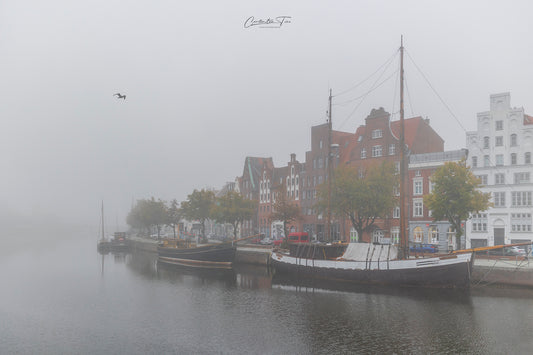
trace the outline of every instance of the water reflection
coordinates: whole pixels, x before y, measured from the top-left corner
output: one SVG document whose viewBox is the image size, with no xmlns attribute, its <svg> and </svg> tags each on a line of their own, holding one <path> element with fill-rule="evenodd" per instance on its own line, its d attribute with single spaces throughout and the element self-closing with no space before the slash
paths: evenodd
<svg viewBox="0 0 533 355">
<path fill-rule="evenodd" d="M 275 274 L 272 279 L 272 285 L 277 288 L 299 292 L 346 292 L 353 293 L 385 295 L 400 297 L 405 297 L 415 299 L 421 299 L 444 300 L 448 302 L 461 303 L 470 303 L 471 299 L 469 290 L 461 289 L 438 289 L 410 287 L 397 287 L 373 285 L 359 284 L 329 280 L 309 279 L 305 278 L 301 279 L 297 279 L 289 277 L 283 275 Z"/>
</svg>

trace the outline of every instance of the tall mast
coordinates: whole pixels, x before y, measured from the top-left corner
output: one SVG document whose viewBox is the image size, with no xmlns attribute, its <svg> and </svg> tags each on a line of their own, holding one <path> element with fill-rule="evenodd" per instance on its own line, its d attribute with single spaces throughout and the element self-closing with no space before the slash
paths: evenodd
<svg viewBox="0 0 533 355">
<path fill-rule="evenodd" d="M 407 215 L 406 214 L 406 175 L 407 171 L 406 160 L 405 132 L 404 121 L 404 81 L 403 58 L 404 47 L 403 46 L 403 36 L 401 37 L 400 58 L 400 135 L 400 236 L 400 258 L 407 258 L 407 241 L 408 239 L 406 235 L 407 230 L 406 219 Z"/>
<path fill-rule="evenodd" d="M 332 134 L 332 90 L 330 89 L 329 99 L 328 120 L 328 143 L 326 165 L 327 163 L 327 172 L 328 194 L 327 215 L 326 238 L 327 241 L 331 241 L 331 198 L 332 176 L 332 161 L 331 156 Z"/>
<path fill-rule="evenodd" d="M 104 229 L 104 209 L 103 202 L 102 200 L 101 207 L 101 217 L 102 233 L 102 240 L 106 239 L 105 238 Z"/>
</svg>

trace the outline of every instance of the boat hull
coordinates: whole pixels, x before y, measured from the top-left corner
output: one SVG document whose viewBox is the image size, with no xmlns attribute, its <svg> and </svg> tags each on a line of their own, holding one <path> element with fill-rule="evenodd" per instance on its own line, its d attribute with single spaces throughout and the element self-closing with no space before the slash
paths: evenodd
<svg viewBox="0 0 533 355">
<path fill-rule="evenodd" d="M 208 245 L 198 247 L 186 248 L 158 247 L 158 260 L 163 263 L 167 264 L 203 268 L 231 268 L 235 257 L 236 247 L 231 245 Z"/>
<path fill-rule="evenodd" d="M 471 254 L 438 258 L 418 259 L 366 262 L 339 260 L 322 260 L 298 258 L 274 252 L 271 258 L 271 263 L 277 273 L 290 275 L 297 278 L 311 278 L 369 284 L 401 286 L 431 287 L 448 288 L 468 288 L 470 284 L 471 266 Z"/>
<path fill-rule="evenodd" d="M 105 241 L 101 242 L 99 242 L 97 246 L 97 250 L 101 252 L 123 252 L 128 250 L 128 244 L 125 242 Z"/>
</svg>

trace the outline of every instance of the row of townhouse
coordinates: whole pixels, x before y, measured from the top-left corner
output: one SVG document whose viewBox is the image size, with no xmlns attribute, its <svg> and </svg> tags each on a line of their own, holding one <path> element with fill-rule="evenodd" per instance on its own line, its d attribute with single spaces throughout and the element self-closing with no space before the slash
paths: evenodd
<svg viewBox="0 0 533 355">
<path fill-rule="evenodd" d="M 524 114 L 522 109 L 511 109 L 509 105 L 509 94 L 491 95 L 491 111 L 478 114 L 478 131 L 467 133 L 467 149 L 444 151 L 444 141 L 432 128 L 428 119 L 417 117 L 405 119 L 405 141 L 408 151 L 408 199 L 409 241 L 416 243 L 438 244 L 440 251 L 468 246 L 492 245 L 531 239 L 531 151 L 533 131 L 533 118 Z M 329 149 L 329 123 L 311 127 L 311 149 L 305 153 L 305 162 L 299 162 L 294 154 L 290 154 L 290 161 L 284 167 L 275 167 L 272 158 L 246 157 L 242 176 L 236 178 L 236 188 L 246 197 L 258 201 L 258 210 L 253 219 L 244 223 L 241 231 L 243 235 L 262 233 L 274 239 L 282 237 L 282 226 L 280 222 L 270 220 L 276 192 L 284 184 L 287 193 L 286 197 L 301 208 L 302 219 L 288 226 L 289 231 L 307 231 L 314 239 L 325 240 L 327 226 L 326 217 L 315 209 L 318 186 L 328 180 L 328 161 L 335 167 L 342 163 L 363 169 L 367 166 L 385 161 L 392 161 L 399 167 L 400 152 L 399 145 L 400 121 L 391 121 L 389 113 L 380 108 L 373 109 L 355 133 L 331 131 L 331 149 Z M 448 161 L 459 161 L 465 158 L 475 174 L 483 178 L 483 191 L 489 191 L 495 195 L 495 207 L 474 216 L 466 222 L 466 235 L 461 246 L 455 245 L 454 231 L 446 221 L 433 221 L 430 211 L 424 206 L 423 196 L 431 192 L 432 186 L 430 178 L 436 169 Z M 331 221 L 330 231 L 332 240 L 396 243 L 399 237 L 399 207 L 395 206 L 388 217 L 377 220 L 372 230 L 359 237 L 347 219 L 338 218 Z M 508 143 L 502 144 L 499 135 L 510 137 Z M 509 165 L 506 160 L 500 161 L 499 155 L 508 155 Z M 495 144 L 485 145 L 487 139 Z M 505 178 L 499 177 L 504 172 Z M 329 161 L 328 153 L 332 155 Z"/>
</svg>

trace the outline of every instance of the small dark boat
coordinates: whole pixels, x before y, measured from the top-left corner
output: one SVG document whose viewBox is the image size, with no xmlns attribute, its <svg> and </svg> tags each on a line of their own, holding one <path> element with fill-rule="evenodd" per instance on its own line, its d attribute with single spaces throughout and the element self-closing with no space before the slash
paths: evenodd
<svg viewBox="0 0 533 355">
<path fill-rule="evenodd" d="M 235 257 L 236 247 L 231 243 L 227 243 L 200 245 L 188 240 L 173 239 L 163 240 L 158 247 L 158 261 L 166 264 L 204 268 L 231 268 Z"/>
<path fill-rule="evenodd" d="M 112 240 L 107 240 L 103 239 L 99 241 L 97 247 L 98 251 L 103 252 L 120 252 L 128 250 L 128 245 L 126 237 L 126 233 L 122 232 L 115 232 Z"/>
</svg>

